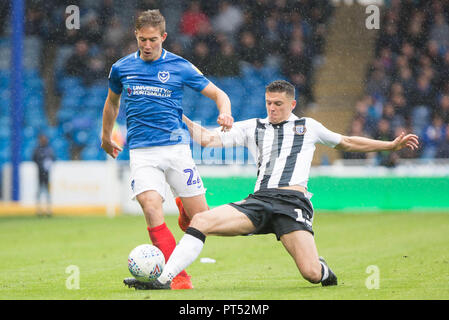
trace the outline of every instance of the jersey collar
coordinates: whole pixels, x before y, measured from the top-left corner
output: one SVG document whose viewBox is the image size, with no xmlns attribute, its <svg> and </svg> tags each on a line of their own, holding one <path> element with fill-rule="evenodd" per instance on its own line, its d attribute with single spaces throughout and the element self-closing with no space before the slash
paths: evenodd
<svg viewBox="0 0 449 320">
<path fill-rule="evenodd" d="M 297 116 L 292 113 L 291 113 L 288 119 L 284 121 L 277 124 L 275 125 L 282 125 L 290 121 L 294 121 L 300 119 Z M 268 117 L 267 117 L 263 119 L 260 119 L 260 122 L 266 124 L 271 124 Z"/>
<path fill-rule="evenodd" d="M 162 52 L 160 57 L 156 60 L 150 62 L 155 62 L 159 60 L 164 60 L 166 58 L 167 52 L 164 48 L 162 48 Z M 134 55 L 135 58 L 138 59 L 142 60 L 143 61 L 140 57 L 140 50 L 137 50 Z"/>
</svg>

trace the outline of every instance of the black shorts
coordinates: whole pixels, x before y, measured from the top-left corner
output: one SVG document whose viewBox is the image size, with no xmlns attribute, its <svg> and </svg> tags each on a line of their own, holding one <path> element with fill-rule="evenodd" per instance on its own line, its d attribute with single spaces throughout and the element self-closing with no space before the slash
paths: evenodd
<svg viewBox="0 0 449 320">
<path fill-rule="evenodd" d="M 246 215 L 252 222 L 256 229 L 252 234 L 261 234 L 274 233 L 278 241 L 282 235 L 299 230 L 306 230 L 313 234 L 312 226 L 313 218 L 313 208 L 309 199 L 301 192 L 293 190 L 281 189 L 266 189 L 258 191 L 239 202 L 230 203 L 228 204 Z"/>
</svg>

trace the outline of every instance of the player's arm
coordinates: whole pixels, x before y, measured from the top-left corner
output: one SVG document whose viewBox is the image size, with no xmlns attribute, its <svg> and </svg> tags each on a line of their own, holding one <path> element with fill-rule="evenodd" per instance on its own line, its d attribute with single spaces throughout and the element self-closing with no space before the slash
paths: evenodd
<svg viewBox="0 0 449 320">
<path fill-rule="evenodd" d="M 215 101 L 216 104 L 219 111 L 219 115 L 217 119 L 218 124 L 223 127 L 223 130 L 227 130 L 231 129 L 234 121 L 231 111 L 231 103 L 229 98 L 227 94 L 222 90 L 216 86 L 212 82 L 208 82 L 210 83 L 200 92 L 205 96 Z"/>
<path fill-rule="evenodd" d="M 403 131 L 401 134 L 392 141 L 383 141 L 371 139 L 363 137 L 353 136 L 342 136 L 341 142 L 334 148 L 347 152 L 368 152 L 391 151 L 395 151 L 407 147 L 413 150 L 417 149 L 419 146 L 418 136 L 411 134 L 406 135 Z"/>
<path fill-rule="evenodd" d="M 120 104 L 120 94 L 115 94 L 110 88 L 104 106 L 103 112 L 101 146 L 105 151 L 108 154 L 115 158 L 118 156 L 118 152 L 122 151 L 122 148 L 115 143 L 112 139 L 112 133 L 115 122 L 118 115 Z"/>
<path fill-rule="evenodd" d="M 218 132 L 209 130 L 203 127 L 199 124 L 192 121 L 187 117 L 183 114 L 183 120 L 186 124 L 193 139 L 197 143 L 204 147 L 223 147 L 223 143 L 221 138 Z"/>
</svg>

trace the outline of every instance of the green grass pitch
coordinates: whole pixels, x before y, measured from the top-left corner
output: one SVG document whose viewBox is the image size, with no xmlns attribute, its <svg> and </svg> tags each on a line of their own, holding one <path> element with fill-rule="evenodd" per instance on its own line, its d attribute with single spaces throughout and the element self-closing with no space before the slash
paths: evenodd
<svg viewBox="0 0 449 320">
<path fill-rule="evenodd" d="M 371 213 L 357 214 L 316 212 L 314 222 L 315 237 L 320 255 L 324 256 L 340 280 L 337 287 L 323 287 L 309 283 L 300 276 L 293 261 L 273 235 L 242 237 L 208 237 L 201 256 L 215 259 L 217 263 L 205 264 L 197 260 L 187 269 L 195 286 L 194 290 L 158 291 L 136 291 L 122 285 L 123 278 L 130 276 L 127 266 L 127 256 L 133 247 L 149 241 L 143 217 L 120 216 L 112 219 L 104 217 L 65 217 L 57 216 L 50 219 L 31 217 L 0 217 L 0 299 L 95 299 L 203 300 L 229 299 L 235 300 L 348 299 L 449 299 L 449 213 Z M 178 241 L 182 235 L 175 216 L 167 216 L 167 223 Z M 378 269 L 378 288 L 367 289 L 366 283 L 375 276 L 370 266 Z M 79 289 L 73 288 L 75 273 L 69 266 L 75 266 L 79 272 Z"/>
</svg>

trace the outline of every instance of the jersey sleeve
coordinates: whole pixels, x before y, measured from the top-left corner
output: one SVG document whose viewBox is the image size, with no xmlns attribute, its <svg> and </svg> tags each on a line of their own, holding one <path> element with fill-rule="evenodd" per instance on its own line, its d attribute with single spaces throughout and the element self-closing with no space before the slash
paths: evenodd
<svg viewBox="0 0 449 320">
<path fill-rule="evenodd" d="M 242 121 L 235 122 L 230 130 L 225 132 L 221 131 L 221 127 L 214 129 L 219 135 L 222 141 L 224 147 L 244 146 L 248 146 L 248 142 L 252 133 L 254 135 L 256 124 L 256 119 L 250 119 Z"/>
<path fill-rule="evenodd" d="M 123 86 L 120 80 L 120 76 L 119 71 L 116 65 L 114 63 L 111 68 L 108 79 L 109 84 L 109 88 L 115 93 L 119 95 L 121 94 Z"/>
<path fill-rule="evenodd" d="M 313 128 L 316 135 L 316 143 L 322 144 L 333 148 L 340 143 L 342 139 L 342 135 L 334 132 L 328 129 L 322 124 L 314 119 L 308 118 L 308 121 Z"/>
<path fill-rule="evenodd" d="M 186 61 L 186 62 L 183 69 L 183 76 L 184 84 L 195 90 L 199 92 L 203 90 L 210 82 L 203 74 L 198 68 L 188 61 Z"/>
</svg>

